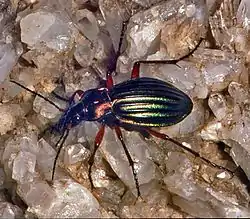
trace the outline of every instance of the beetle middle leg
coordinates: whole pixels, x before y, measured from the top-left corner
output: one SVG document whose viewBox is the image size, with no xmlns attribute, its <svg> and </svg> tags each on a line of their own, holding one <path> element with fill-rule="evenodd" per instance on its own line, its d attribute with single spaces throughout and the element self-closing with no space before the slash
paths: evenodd
<svg viewBox="0 0 250 219">
<path fill-rule="evenodd" d="M 139 187 L 139 183 L 138 179 L 137 174 L 134 167 L 134 162 L 131 157 L 127 148 L 123 139 L 122 133 L 121 130 L 119 126 L 115 126 L 114 128 L 117 136 L 120 141 L 122 145 L 126 155 L 129 162 L 130 167 L 131 166 L 134 179 L 137 191 L 137 197 L 141 197 L 141 195 Z"/>
<path fill-rule="evenodd" d="M 131 79 L 135 79 L 140 77 L 140 64 L 172 64 L 176 65 L 180 67 L 177 63 L 178 62 L 188 57 L 194 53 L 194 52 L 200 45 L 203 40 L 203 38 L 201 38 L 199 42 L 197 44 L 194 49 L 193 49 L 186 55 L 176 60 L 144 60 L 138 61 L 134 63 L 131 75 Z"/>
<path fill-rule="evenodd" d="M 147 61 L 138 61 L 134 63 L 131 75 L 131 79 L 135 79 L 140 77 L 140 64 L 144 63 L 145 64 L 150 64 L 150 63 L 154 64 L 158 63 L 159 64 L 175 64 L 180 60 L 151 60 L 153 61 L 149 60 Z"/>
<path fill-rule="evenodd" d="M 114 126 L 114 131 L 115 129 L 116 134 L 122 145 L 130 165 L 131 166 L 134 179 L 137 191 L 137 196 L 140 197 L 141 195 L 139 188 L 139 183 L 138 179 L 137 174 L 134 167 L 134 162 L 131 157 L 123 139 L 122 133 L 120 128 L 118 126 Z M 93 182 L 91 175 L 92 171 L 92 167 L 94 163 L 94 158 L 97 150 L 101 143 L 102 142 L 105 130 L 105 125 L 102 125 L 97 134 L 95 139 L 94 150 L 88 162 L 89 166 L 88 172 L 88 176 L 90 181 L 91 186 L 91 190 L 93 190 L 94 187 Z"/>
</svg>

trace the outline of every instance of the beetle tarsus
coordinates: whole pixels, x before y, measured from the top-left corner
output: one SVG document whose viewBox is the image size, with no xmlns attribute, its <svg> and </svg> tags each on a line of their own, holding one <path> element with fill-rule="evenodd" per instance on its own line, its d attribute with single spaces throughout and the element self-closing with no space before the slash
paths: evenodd
<svg viewBox="0 0 250 219">
<path fill-rule="evenodd" d="M 59 144 L 60 145 L 58 149 L 57 153 L 54 160 L 52 172 L 52 180 L 53 182 L 54 178 L 56 166 L 57 161 L 61 150 L 65 141 L 68 136 L 69 132 L 69 129 L 66 129 L 66 130 L 60 137 L 56 144 L 56 148 Z M 61 143 L 61 144 L 58 143 L 62 142 Z"/>
</svg>

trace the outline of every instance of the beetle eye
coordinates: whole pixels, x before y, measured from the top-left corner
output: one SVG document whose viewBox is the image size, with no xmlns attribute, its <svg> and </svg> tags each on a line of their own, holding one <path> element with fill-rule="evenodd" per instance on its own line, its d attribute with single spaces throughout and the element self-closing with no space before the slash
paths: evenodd
<svg viewBox="0 0 250 219">
<path fill-rule="evenodd" d="M 78 103 L 82 98 L 84 94 L 84 92 L 80 90 L 77 90 L 73 95 L 73 99 L 75 103 Z"/>
<path fill-rule="evenodd" d="M 78 94 L 75 94 L 74 99 L 75 102 L 79 102 L 81 98 L 82 97 Z"/>
</svg>

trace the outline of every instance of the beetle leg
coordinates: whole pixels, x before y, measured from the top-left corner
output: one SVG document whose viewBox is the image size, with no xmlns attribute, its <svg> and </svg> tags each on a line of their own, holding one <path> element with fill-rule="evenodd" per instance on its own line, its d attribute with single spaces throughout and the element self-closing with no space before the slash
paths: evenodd
<svg viewBox="0 0 250 219">
<path fill-rule="evenodd" d="M 131 79 L 134 79 L 139 78 L 140 68 L 140 62 L 135 62 L 133 66 L 132 72 L 131 75 Z"/>
<path fill-rule="evenodd" d="M 94 187 L 91 175 L 92 169 L 92 167 L 94 163 L 94 158 L 97 150 L 101 143 L 102 142 L 105 130 L 105 125 L 102 125 L 97 134 L 95 138 L 94 149 L 94 150 L 88 162 L 89 166 L 88 173 L 89 180 L 90 180 L 91 189 L 92 191 Z"/>
<path fill-rule="evenodd" d="M 219 169 L 222 169 L 223 171 L 227 171 L 231 174 L 234 175 L 234 172 L 224 167 L 218 165 L 212 162 L 205 158 L 200 156 L 199 153 L 196 152 L 192 150 L 191 149 L 186 147 L 182 144 L 175 140 L 171 138 L 167 135 L 156 131 L 151 129 L 146 129 L 147 132 L 152 135 L 158 138 L 169 141 L 177 145 L 182 148 L 182 149 L 187 151 L 193 154 L 195 157 L 196 158 L 198 157 L 206 163 L 210 165 Z"/>
<path fill-rule="evenodd" d="M 30 61 L 30 62 L 25 59 L 26 58 L 21 57 L 18 59 L 18 63 L 23 66 L 25 67 L 38 68 L 36 64 L 35 64 L 33 60 Z"/>
<path fill-rule="evenodd" d="M 112 72 L 108 71 L 107 73 L 106 80 L 106 85 L 108 89 L 111 89 L 113 87 L 113 83 Z"/>
<path fill-rule="evenodd" d="M 114 128 L 117 136 L 120 141 L 122 145 L 126 155 L 129 162 L 130 167 L 131 166 L 134 179 L 137 191 L 137 196 L 139 197 L 141 196 L 139 187 L 139 183 L 138 179 L 137 174 L 134 167 L 134 163 L 125 144 L 123 138 L 122 133 L 120 127 L 116 126 Z"/>
<path fill-rule="evenodd" d="M 126 21 L 122 23 L 122 28 L 119 43 L 117 50 L 117 52 L 114 51 L 114 48 L 112 53 L 111 54 L 108 63 L 106 79 L 106 85 L 108 89 L 112 88 L 113 87 L 113 83 L 112 72 L 114 72 L 116 68 L 117 60 L 121 53 L 122 42 L 124 37 L 124 34 L 126 29 L 127 21 Z"/>
<path fill-rule="evenodd" d="M 69 129 L 65 129 L 67 130 L 62 134 L 60 138 L 57 142 L 55 146 L 56 148 L 59 144 L 61 140 L 62 141 L 59 147 L 55 158 L 54 161 L 52 173 L 52 180 L 53 182 L 54 178 L 56 166 L 57 161 L 61 150 L 65 141 L 68 136 L 69 132 Z"/>
<path fill-rule="evenodd" d="M 140 65 L 141 63 L 148 64 L 173 64 L 181 68 L 177 63 L 178 62 L 188 57 L 193 54 L 195 50 L 199 47 L 203 40 L 203 38 L 201 38 L 195 47 L 186 55 L 176 60 L 148 60 L 142 61 L 144 60 L 138 61 L 134 63 L 131 75 L 131 79 L 139 78 L 140 76 Z"/>
<path fill-rule="evenodd" d="M 178 66 L 176 63 L 180 60 L 147 60 L 144 61 L 138 61 L 134 63 L 131 75 L 131 79 L 135 79 L 140 77 L 140 65 L 141 63 L 146 64 L 158 64 L 156 63 L 161 64 L 174 64 Z"/>
<path fill-rule="evenodd" d="M 120 56 L 121 52 L 122 43 L 124 38 L 125 33 L 128 21 L 127 19 L 127 21 L 123 21 L 122 26 L 122 27 L 119 43 L 117 53 L 117 58 Z"/>
</svg>

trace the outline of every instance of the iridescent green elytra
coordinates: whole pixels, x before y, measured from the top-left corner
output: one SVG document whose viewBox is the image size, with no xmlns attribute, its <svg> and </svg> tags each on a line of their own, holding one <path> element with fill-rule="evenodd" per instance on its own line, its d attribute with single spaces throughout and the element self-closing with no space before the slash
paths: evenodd
<svg viewBox="0 0 250 219">
<path fill-rule="evenodd" d="M 130 124 L 138 126 L 151 127 L 169 126 L 180 122 L 191 112 L 193 105 L 191 100 L 186 94 L 167 82 L 152 78 L 138 78 L 138 79 L 127 81 L 117 85 L 110 91 L 110 96 L 112 100 L 112 110 L 114 114 L 122 124 Z"/>
</svg>

